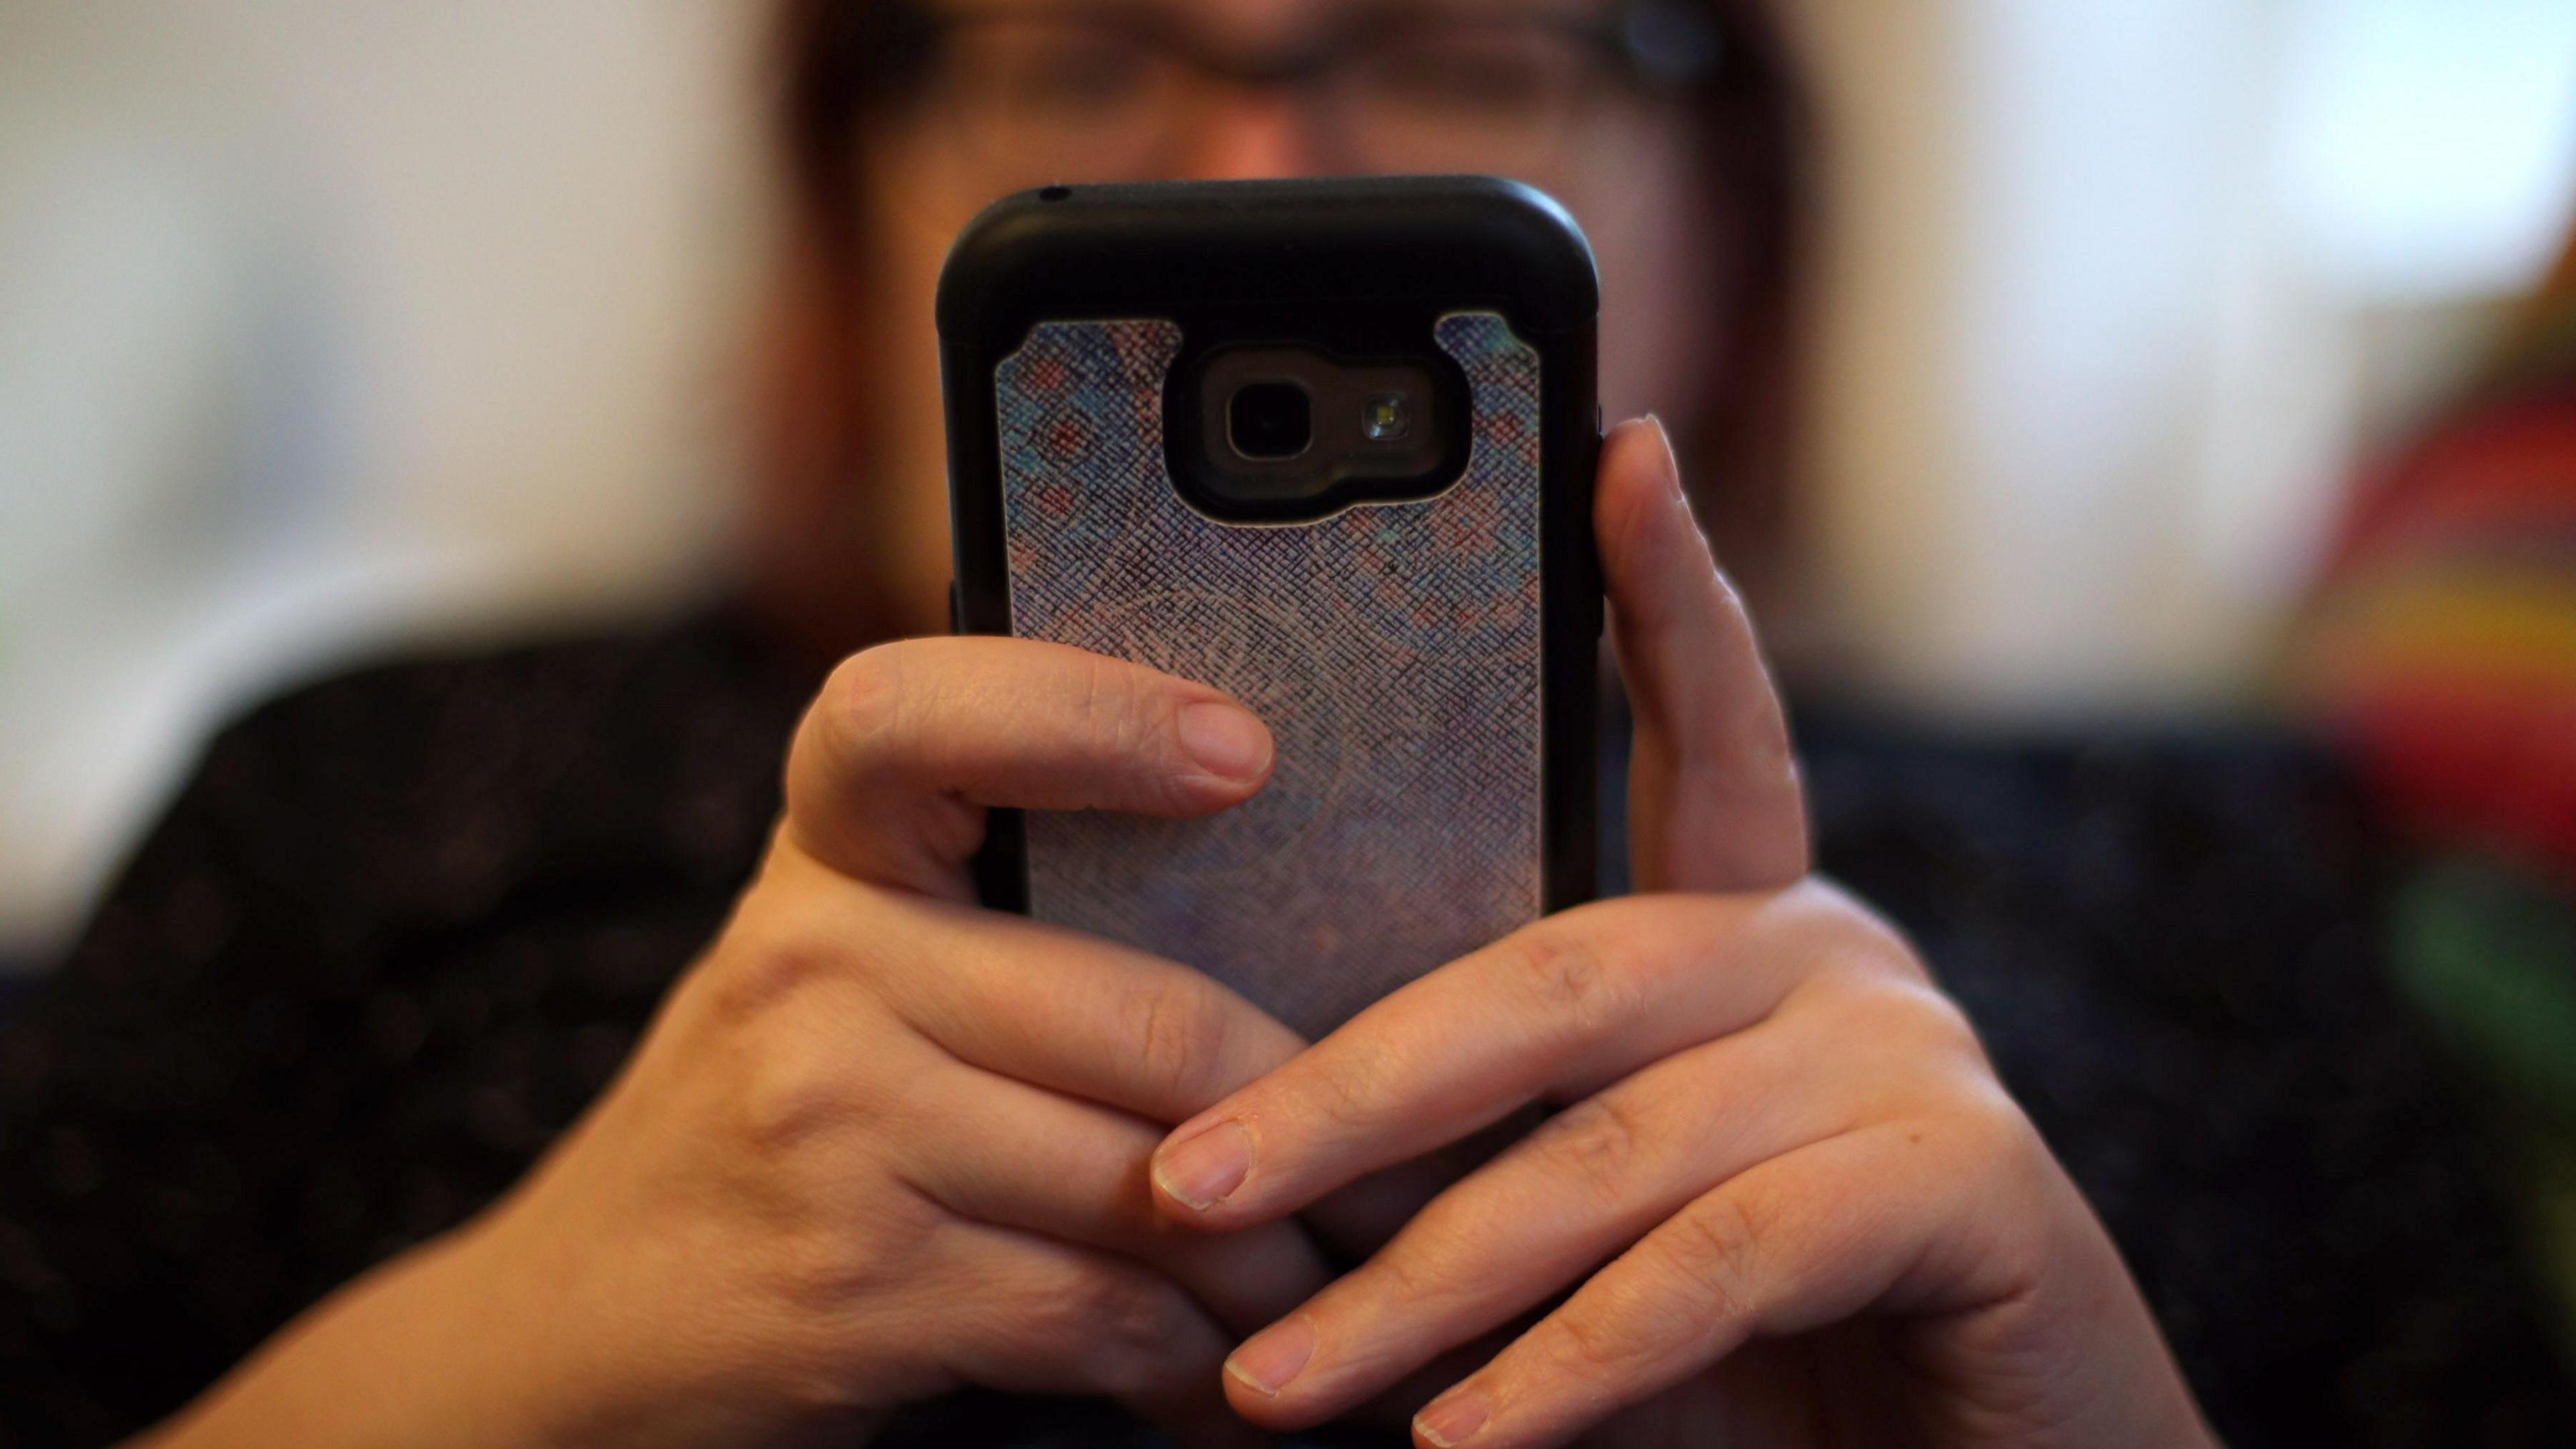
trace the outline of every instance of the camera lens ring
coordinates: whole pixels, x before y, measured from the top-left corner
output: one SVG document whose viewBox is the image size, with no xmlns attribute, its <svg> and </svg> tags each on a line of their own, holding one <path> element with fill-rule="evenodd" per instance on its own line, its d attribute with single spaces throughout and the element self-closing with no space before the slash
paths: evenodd
<svg viewBox="0 0 2576 1449">
<path fill-rule="evenodd" d="M 1300 457 L 1314 444 L 1313 399 L 1304 384 L 1294 378 L 1264 377 L 1245 381 L 1228 397 L 1226 409 L 1227 443 L 1239 458 L 1258 463 L 1280 463 Z"/>
</svg>

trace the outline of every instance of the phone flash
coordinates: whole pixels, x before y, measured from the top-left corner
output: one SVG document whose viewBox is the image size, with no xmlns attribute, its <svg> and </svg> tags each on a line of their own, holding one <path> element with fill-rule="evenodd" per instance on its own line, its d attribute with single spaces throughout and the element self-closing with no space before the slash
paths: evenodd
<svg viewBox="0 0 2576 1449">
<path fill-rule="evenodd" d="M 1382 443 L 1399 441 L 1409 432 L 1410 416 L 1403 396 L 1399 394 L 1380 394 L 1368 399 L 1363 409 L 1362 432 L 1369 441 Z"/>
</svg>

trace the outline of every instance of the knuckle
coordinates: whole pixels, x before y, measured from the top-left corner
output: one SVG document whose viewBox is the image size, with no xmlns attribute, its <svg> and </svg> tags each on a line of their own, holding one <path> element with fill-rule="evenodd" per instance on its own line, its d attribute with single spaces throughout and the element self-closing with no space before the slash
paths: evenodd
<svg viewBox="0 0 2576 1449">
<path fill-rule="evenodd" d="M 1636 1104 L 1613 1092 L 1589 1098 L 1555 1115 L 1533 1140 L 1532 1146 L 1571 1179 L 1583 1185 L 1597 1203 L 1617 1203 L 1634 1192 L 1653 1135 Z"/>
<path fill-rule="evenodd" d="M 1809 992 L 1817 1006 L 1832 1017 L 1834 1030 L 1853 1039 L 1873 1042 L 1878 1058 L 1901 1065 L 1948 1073 L 1964 1062 L 1982 1069 L 1985 1061 L 1982 1045 L 1968 1016 L 1956 1002 L 1928 983 L 1917 979 L 1843 975 L 1817 982 Z M 1920 1079 L 1910 1073 L 1891 1073 L 1891 1085 L 1910 1084 Z"/>
<path fill-rule="evenodd" d="M 746 920 L 738 924 L 709 977 L 709 996 L 718 1019 L 737 1029 L 766 1018 L 782 1002 L 807 993 L 819 983 L 839 977 L 846 969 L 847 949 L 819 932 L 790 923 Z"/>
<path fill-rule="evenodd" d="M 1971 1019 L 1956 1001 L 1927 982 L 1910 983 L 1903 992 L 1903 1009 L 1910 1032 L 1920 1039 L 1927 1055 L 1936 1059 L 1973 1062 L 1982 1068 L 1986 1060 L 1983 1044 Z"/>
<path fill-rule="evenodd" d="M 1980 1100 L 1963 1116 L 1958 1175 L 1965 1191 L 1972 1240 L 1982 1243 L 1989 1292 L 2000 1299 L 2020 1296 L 2050 1272 L 2052 1249 L 2043 1225 L 2056 1219 L 2050 1202 L 2059 1184 L 2054 1160 L 2031 1121 L 1996 1087 L 1980 1094 Z"/>
<path fill-rule="evenodd" d="M 698 1050 L 728 1084 L 723 1109 L 738 1140 L 765 1157 L 790 1153 L 828 1130 L 864 1119 L 875 1111 L 888 1088 L 869 1065 L 875 1054 L 852 1050 L 852 1037 L 880 1035 L 884 1024 L 866 985 L 852 974 L 848 949 L 801 932 L 779 935 L 737 955 L 707 983 L 705 1015 L 712 1030 L 699 1032 Z"/>
<path fill-rule="evenodd" d="M 1471 1313 L 1495 1290 L 1493 1244 L 1518 1228 L 1515 1205 L 1480 1202 L 1474 1194 L 1446 1194 L 1431 1201 L 1385 1245 L 1333 1288 L 1325 1300 L 1336 1314 L 1363 1321 L 1372 1316 L 1440 1316 L 1465 1305 Z"/>
<path fill-rule="evenodd" d="M 1152 743 L 1151 712 L 1138 682 L 1138 673 L 1133 666 L 1101 656 L 1083 655 L 1077 678 L 1075 719 L 1083 734 L 1112 756 L 1121 758 L 1136 754 Z"/>
<path fill-rule="evenodd" d="M 1014 1351 L 1036 1362 L 1066 1364 L 1077 1362 L 1099 1316 L 1103 1292 L 1102 1274 L 1047 1264 L 1041 1268 L 1018 1268 L 996 1285 L 998 1289 L 977 1306 L 991 1316 Z"/>
<path fill-rule="evenodd" d="M 907 1279 L 911 1243 L 920 1233 L 891 1218 L 870 1232 L 855 1231 L 845 1216 L 834 1213 L 784 1235 L 774 1246 L 770 1271 L 773 1293 L 784 1302 L 824 1316 L 847 1311 L 852 1305 L 881 1300 Z"/>
<path fill-rule="evenodd" d="M 1614 1375 L 1639 1355 L 1635 1336 L 1616 1327 L 1614 1314 L 1597 1314 L 1570 1307 L 1549 1320 L 1553 1324 L 1548 1353 L 1563 1376 L 1578 1381 Z"/>
<path fill-rule="evenodd" d="M 1931 978 L 1910 940 L 1892 923 L 1839 887 L 1811 878 L 1788 892 L 1781 903 L 1793 928 L 1804 938 L 1811 955 L 1845 971 L 1928 982 Z"/>
<path fill-rule="evenodd" d="M 1553 1019 L 1587 1036 L 1625 1015 L 1628 983 L 1619 963 L 1603 950 L 1605 934 L 1599 921 L 1552 923 L 1523 933 L 1509 968 L 1536 1005 Z"/>
<path fill-rule="evenodd" d="M 1188 980 L 1169 980 L 1147 984 L 1132 991 L 1125 999 L 1123 1039 L 1131 1043 L 1141 1086 L 1148 1092 L 1176 1104 L 1191 1103 L 1192 1112 L 1209 1104 L 1215 1064 L 1221 1059 L 1227 1033 L 1226 1020 L 1209 991 Z"/>
<path fill-rule="evenodd" d="M 2030 1186 L 2045 1172 L 2050 1158 L 2034 1124 L 1997 1084 L 1986 1082 L 1971 1088 L 1955 1111 L 1960 1151 L 1973 1178 L 2000 1186 Z"/>
<path fill-rule="evenodd" d="M 1721 1191 L 1699 1201 L 1671 1221 L 1662 1243 L 1664 1260 L 1686 1285 L 1695 1329 L 1703 1333 L 1726 1322 L 1750 1317 L 1764 1231 L 1754 1210 L 1741 1193 Z"/>
<path fill-rule="evenodd" d="M 1419 1224 L 1405 1233 L 1400 1241 L 1370 1260 L 1360 1271 L 1376 1279 L 1376 1296 L 1381 1302 L 1402 1306 L 1404 1311 L 1419 1312 L 1454 1298 L 1461 1286 L 1455 1273 L 1447 1269 L 1457 1240 L 1435 1222 Z M 1437 1217 L 1437 1205 L 1425 1217 Z"/>
<path fill-rule="evenodd" d="M 737 1137 L 760 1159 L 792 1157 L 819 1139 L 867 1119 L 878 1090 L 852 1070 L 845 1045 L 815 1043 L 794 1033 L 749 1052 L 744 1079 L 733 1101 Z"/>
<path fill-rule="evenodd" d="M 1103 1272 L 1089 1275 L 1081 1291 L 1072 1296 L 1077 1311 L 1059 1326 L 1084 1378 L 1099 1392 L 1116 1397 L 1147 1392 L 1163 1384 L 1192 1357 L 1185 1311 L 1174 1293 L 1161 1290 L 1138 1277 Z"/>
<path fill-rule="evenodd" d="M 1362 1055 L 1346 1052 L 1335 1054 L 1328 1069 L 1299 1073 L 1294 1100 L 1301 1116 L 1310 1115 L 1329 1137 L 1350 1138 L 1367 1136 L 1375 1131 L 1387 1115 L 1387 1103 L 1403 1099 L 1397 1083 L 1399 1057 L 1393 1050 Z"/>
</svg>

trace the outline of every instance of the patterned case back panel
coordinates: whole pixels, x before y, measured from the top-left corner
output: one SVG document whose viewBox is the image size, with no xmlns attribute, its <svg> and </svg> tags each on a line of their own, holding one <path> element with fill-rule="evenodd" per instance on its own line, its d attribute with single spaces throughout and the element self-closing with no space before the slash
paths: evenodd
<svg viewBox="0 0 2576 1449">
<path fill-rule="evenodd" d="M 1470 455 L 1460 481 L 1432 500 L 1360 506 L 1311 524 L 1235 526 L 1199 514 L 1175 490 L 1165 463 L 1161 399 L 1181 332 L 1164 320 L 1044 323 L 995 371 L 1013 633 L 1123 657 L 1227 690 L 1265 719 L 1278 743 L 1275 777 L 1253 802 L 1213 818 L 1174 822 L 1100 813 L 1028 816 L 1029 908 L 1039 918 L 1125 941 L 1205 970 L 1309 1036 L 1328 1030 L 1401 983 L 1538 917 L 1542 898 L 1540 357 L 1494 313 L 1458 313 L 1438 322 L 1435 339 L 1464 369 L 1474 398 Z"/>
</svg>

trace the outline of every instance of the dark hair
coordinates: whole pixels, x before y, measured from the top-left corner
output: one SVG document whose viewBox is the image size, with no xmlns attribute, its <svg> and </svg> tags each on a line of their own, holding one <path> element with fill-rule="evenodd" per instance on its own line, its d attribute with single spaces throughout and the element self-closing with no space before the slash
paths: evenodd
<svg viewBox="0 0 2576 1449">
<path fill-rule="evenodd" d="M 1697 118 L 1713 214 L 1735 231 L 1713 250 L 1731 266 L 1719 289 L 1721 345 L 1694 416 L 1675 420 L 1702 518 L 1733 568 L 1776 566 L 1788 538 L 1808 204 L 1810 141 L 1802 85 L 1769 0 L 1695 0 L 1716 31 L 1720 61 L 1691 83 L 1685 101 Z M 855 338 L 859 260 L 853 170 L 859 128 L 887 84 L 913 67 L 885 62 L 886 19 L 901 0 L 782 0 L 777 36 L 780 84 L 775 112 L 794 207 L 788 298 L 774 343 L 769 467 L 816 474 L 784 480 L 789 487 L 834 487 L 863 461 L 848 402 L 862 382 L 863 351 Z"/>
</svg>

